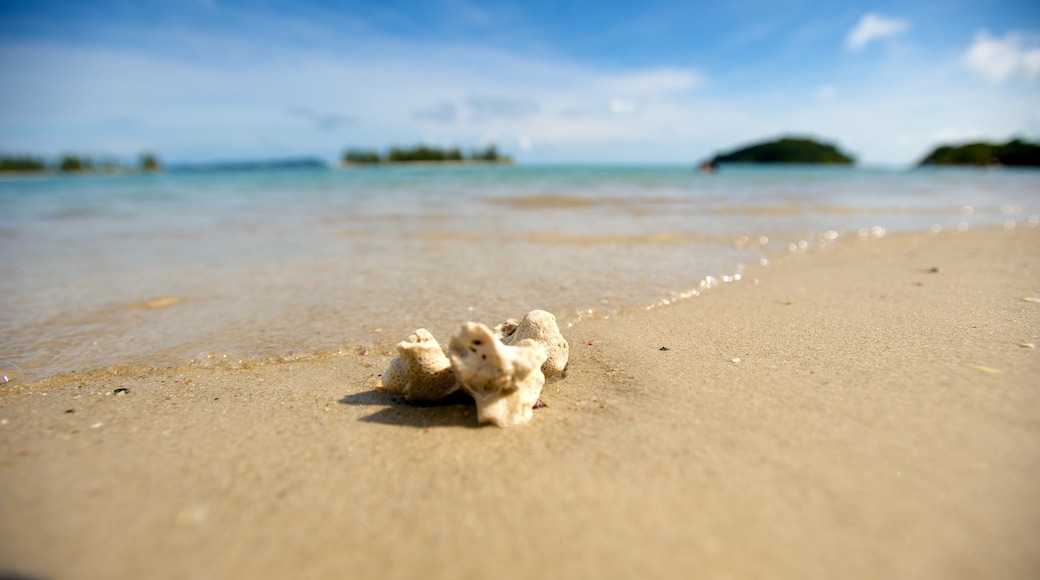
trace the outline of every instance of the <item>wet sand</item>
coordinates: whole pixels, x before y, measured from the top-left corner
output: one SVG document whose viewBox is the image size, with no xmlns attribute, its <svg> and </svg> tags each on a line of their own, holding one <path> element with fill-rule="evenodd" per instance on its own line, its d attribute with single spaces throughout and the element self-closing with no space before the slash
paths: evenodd
<svg viewBox="0 0 1040 580">
<path fill-rule="evenodd" d="M 744 279 L 672 305 L 565 328 L 573 352 L 566 378 L 547 385 L 532 424 L 508 430 L 475 426 L 475 409 L 463 401 L 436 407 L 414 407 L 374 387 L 392 353 L 370 352 L 246 368 L 114 369 L 1 388 L 0 397 L 0 573 L 29 578 L 536 578 L 700 577 L 709 578 L 1036 578 L 1040 572 L 1040 351 L 1040 299 L 1040 228 L 904 235 L 841 244 L 747 272 Z"/>
</svg>

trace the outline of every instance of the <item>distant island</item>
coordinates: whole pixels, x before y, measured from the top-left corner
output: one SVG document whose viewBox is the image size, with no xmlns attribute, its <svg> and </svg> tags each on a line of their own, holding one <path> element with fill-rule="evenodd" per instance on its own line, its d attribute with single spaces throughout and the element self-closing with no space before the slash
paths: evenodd
<svg viewBox="0 0 1040 580">
<path fill-rule="evenodd" d="M 301 157 L 258 160 L 220 161 L 163 165 L 155 154 L 146 152 L 140 155 L 136 164 L 117 161 L 110 158 L 97 159 L 87 156 L 67 155 L 51 160 L 38 156 L 0 154 L 0 174 L 39 174 L 117 173 L 154 172 L 162 170 L 177 171 L 240 171 L 282 169 L 329 169 L 327 161 L 314 157 Z M 458 147 L 442 148 L 425 145 L 409 147 L 394 146 L 384 154 L 374 150 L 350 149 L 344 151 L 340 163 L 342 167 L 413 163 L 476 164 L 512 164 L 512 159 L 498 151 L 494 144 L 465 153 Z"/>
<path fill-rule="evenodd" d="M 151 153 L 144 153 L 140 157 L 136 166 L 127 165 L 108 159 L 97 161 L 89 157 L 83 157 L 72 155 L 64 155 L 53 163 L 48 163 L 44 158 L 24 155 L 0 155 L 0 173 L 33 173 L 55 171 L 66 173 L 88 172 L 103 173 L 110 173 L 134 171 L 152 172 L 160 170 L 162 167 L 157 157 Z"/>
<path fill-rule="evenodd" d="M 465 163 L 469 162 L 484 163 L 500 163 L 507 164 L 512 163 L 512 159 L 499 153 L 495 145 L 489 145 L 483 149 L 473 151 L 468 156 L 464 156 L 460 148 L 454 147 L 445 149 L 424 145 L 419 145 L 412 147 L 392 147 L 384 156 L 374 150 L 349 149 L 343 153 L 342 165 L 347 166 L 407 163 Z"/>
<path fill-rule="evenodd" d="M 702 169 L 713 169 L 720 163 L 792 163 L 815 164 L 854 164 L 854 158 L 843 153 L 830 144 L 818 142 L 808 138 L 784 137 L 776 140 L 754 144 L 725 154 L 718 154 L 702 165 Z"/>
<path fill-rule="evenodd" d="M 171 170 L 184 171 L 258 171 L 274 169 L 328 169 L 328 163 L 318 158 L 310 157 L 300 157 L 298 158 L 286 158 L 259 160 L 224 161 L 193 163 L 184 163 L 171 166 Z"/>
<path fill-rule="evenodd" d="M 1040 145 L 1019 139 L 1014 139 L 1003 144 L 994 144 L 983 142 L 975 142 L 957 146 L 946 145 L 938 147 L 926 156 L 918 165 L 923 166 L 1040 166 Z"/>
</svg>

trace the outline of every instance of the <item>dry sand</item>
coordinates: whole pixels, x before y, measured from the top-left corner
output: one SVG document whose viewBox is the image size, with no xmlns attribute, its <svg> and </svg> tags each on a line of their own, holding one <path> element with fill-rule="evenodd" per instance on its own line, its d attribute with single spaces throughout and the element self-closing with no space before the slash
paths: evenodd
<svg viewBox="0 0 1040 580">
<path fill-rule="evenodd" d="M 475 427 L 475 410 L 464 402 L 436 407 L 414 407 L 372 388 L 390 353 L 371 353 L 240 369 L 114 370 L 2 389 L 0 401 L 0 572 L 26 578 L 938 578 L 1040 578 L 1040 351 L 1040 309 L 1040 292 L 1040 228 L 890 237 L 814 251 L 676 305 L 565 329 L 573 349 L 567 378 L 547 385 L 532 425 L 508 430 Z"/>
</svg>

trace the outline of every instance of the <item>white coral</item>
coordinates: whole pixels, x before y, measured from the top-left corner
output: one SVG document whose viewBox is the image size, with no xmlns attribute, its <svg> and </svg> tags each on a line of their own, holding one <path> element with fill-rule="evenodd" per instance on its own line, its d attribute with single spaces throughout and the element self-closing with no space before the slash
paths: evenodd
<svg viewBox="0 0 1040 580">
<path fill-rule="evenodd" d="M 382 389 L 406 396 L 407 400 L 429 402 L 443 399 L 461 387 L 473 397 L 476 403 L 479 422 L 506 427 L 529 422 L 547 377 L 559 375 L 568 363 L 569 345 L 561 334 L 554 315 L 540 310 L 530 311 L 521 321 L 510 320 L 491 330 L 483 324 L 468 322 L 459 327 L 452 337 L 447 356 L 432 335 L 426 329 L 419 329 L 396 346 L 400 356 L 392 360 L 382 376 Z"/>
<path fill-rule="evenodd" d="M 385 390 L 404 395 L 408 401 L 434 401 L 443 399 L 459 388 L 449 360 L 432 334 L 425 329 L 419 329 L 396 346 L 400 356 L 392 360 L 387 370 L 382 377 L 382 386 Z"/>
<path fill-rule="evenodd" d="M 524 316 L 520 322 L 511 319 L 495 327 L 495 333 L 505 345 L 516 345 L 527 339 L 532 339 L 544 347 L 547 355 L 546 360 L 541 369 L 546 379 L 550 378 L 562 372 L 567 364 L 569 356 L 569 346 L 559 329 L 554 314 L 541 310 L 533 310 Z"/>
<path fill-rule="evenodd" d="M 546 349 L 534 340 L 522 340 L 514 345 L 503 344 L 487 326 L 479 323 L 467 322 L 458 328 L 451 338 L 448 353 L 456 375 L 463 388 L 475 399 L 479 423 L 492 423 L 503 428 L 529 422 L 533 414 L 532 410 L 540 395 L 545 379 L 541 368 L 547 357 Z"/>
</svg>

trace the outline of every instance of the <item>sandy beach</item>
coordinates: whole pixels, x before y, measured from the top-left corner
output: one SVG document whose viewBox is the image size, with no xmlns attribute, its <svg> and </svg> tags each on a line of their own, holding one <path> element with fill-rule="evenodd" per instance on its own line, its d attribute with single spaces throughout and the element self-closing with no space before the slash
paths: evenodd
<svg viewBox="0 0 1040 580">
<path fill-rule="evenodd" d="M 477 427 L 475 409 L 463 400 L 440 406 L 412 406 L 374 386 L 393 354 L 384 350 L 241 368 L 113 369 L 4 386 L 0 394 L 0 576 L 33 579 L 176 578 L 1034 578 L 1040 575 L 1040 351 L 1040 228 L 897 235 L 862 242 L 851 239 L 746 272 L 744 279 L 673 304 L 563 329 L 572 347 L 567 377 L 547 385 L 532 424 L 512 429 Z"/>
</svg>

